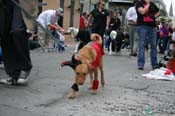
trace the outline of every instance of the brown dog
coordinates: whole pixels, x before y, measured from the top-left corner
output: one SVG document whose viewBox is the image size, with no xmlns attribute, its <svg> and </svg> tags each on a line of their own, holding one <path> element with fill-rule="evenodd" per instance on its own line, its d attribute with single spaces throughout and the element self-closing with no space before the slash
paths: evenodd
<svg viewBox="0 0 175 116">
<path fill-rule="evenodd" d="M 76 94 L 76 93 L 78 90 L 78 85 L 83 85 L 85 81 L 87 75 L 89 74 L 90 76 L 90 85 L 89 89 L 92 89 L 94 95 L 95 94 L 96 94 L 98 87 L 98 68 L 100 69 L 101 75 L 101 81 L 102 87 L 103 87 L 105 83 L 104 78 L 103 63 L 103 59 L 102 57 L 104 54 L 102 46 L 102 39 L 100 35 L 96 34 L 92 34 L 91 36 L 91 40 L 93 41 L 90 42 L 85 46 L 81 49 L 80 49 L 78 53 L 73 55 L 71 61 L 66 61 L 61 64 L 61 67 L 66 66 L 71 66 L 74 70 L 76 74 L 75 81 L 72 87 L 72 91 L 69 93 L 68 98 L 72 99 L 75 98 Z"/>
</svg>

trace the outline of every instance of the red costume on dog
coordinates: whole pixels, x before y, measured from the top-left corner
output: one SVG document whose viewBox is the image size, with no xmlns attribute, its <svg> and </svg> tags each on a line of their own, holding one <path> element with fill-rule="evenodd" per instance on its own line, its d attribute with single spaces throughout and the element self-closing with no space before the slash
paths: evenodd
<svg viewBox="0 0 175 116">
<path fill-rule="evenodd" d="M 97 68 L 97 67 L 99 64 L 101 58 L 104 54 L 104 52 L 102 46 L 103 45 L 101 45 L 97 42 L 91 42 L 87 44 L 92 47 L 92 49 L 93 47 L 96 52 L 96 57 L 95 62 L 94 60 L 92 64 L 94 69 Z M 98 80 L 94 80 L 93 83 L 92 88 L 93 90 L 97 90 L 98 89 L 99 81 Z"/>
<path fill-rule="evenodd" d="M 96 69 L 99 64 L 100 57 L 101 58 L 104 54 L 104 52 L 102 46 L 97 42 L 91 42 L 87 44 L 92 47 L 93 47 L 96 52 L 96 58 L 94 62 L 93 60 L 92 66 L 93 64 L 94 69 L 95 67 Z"/>
</svg>

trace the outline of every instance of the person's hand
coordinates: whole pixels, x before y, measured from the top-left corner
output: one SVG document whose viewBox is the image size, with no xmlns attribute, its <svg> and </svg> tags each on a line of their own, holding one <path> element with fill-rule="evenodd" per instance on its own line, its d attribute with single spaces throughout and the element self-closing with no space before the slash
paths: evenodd
<svg viewBox="0 0 175 116">
<path fill-rule="evenodd" d="M 136 22 L 135 20 L 129 20 L 130 25 L 131 24 L 134 24 L 135 26 Z"/>
<path fill-rule="evenodd" d="M 143 0 L 147 3 L 145 4 L 150 4 L 151 1 L 149 0 Z"/>
<path fill-rule="evenodd" d="M 63 29 L 60 29 L 60 33 L 64 34 L 65 33 L 67 32 Z"/>
</svg>

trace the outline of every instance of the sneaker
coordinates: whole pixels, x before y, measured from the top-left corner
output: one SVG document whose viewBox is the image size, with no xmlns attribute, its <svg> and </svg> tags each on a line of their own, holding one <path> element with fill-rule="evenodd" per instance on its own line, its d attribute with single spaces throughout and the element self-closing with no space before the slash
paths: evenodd
<svg viewBox="0 0 175 116">
<path fill-rule="evenodd" d="M 28 81 L 28 79 L 20 78 L 17 80 L 18 85 L 19 84 L 26 84 Z"/>
<path fill-rule="evenodd" d="M 18 84 L 23 84 L 27 83 L 27 82 L 29 78 L 28 78 L 31 71 L 32 70 L 27 70 L 29 71 L 21 71 L 21 73 L 17 81 Z"/>
<path fill-rule="evenodd" d="M 16 85 L 17 84 L 17 80 L 13 78 L 9 78 L 7 79 L 1 79 L 0 82 L 2 84 L 12 85 Z"/>
</svg>

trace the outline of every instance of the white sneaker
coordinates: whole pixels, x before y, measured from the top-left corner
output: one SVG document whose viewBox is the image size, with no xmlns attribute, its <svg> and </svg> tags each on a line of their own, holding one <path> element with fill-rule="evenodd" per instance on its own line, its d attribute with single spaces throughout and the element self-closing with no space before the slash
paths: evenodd
<svg viewBox="0 0 175 116">
<path fill-rule="evenodd" d="M 5 84 L 10 85 L 17 84 L 16 80 L 12 78 L 7 78 L 9 79 L 1 79 L 0 82 L 1 84 Z"/>
<path fill-rule="evenodd" d="M 28 77 L 27 79 L 21 78 L 20 77 L 17 81 L 18 84 L 27 84 L 28 80 Z"/>
<path fill-rule="evenodd" d="M 27 71 L 21 71 L 21 73 L 17 81 L 18 84 L 26 84 L 27 83 L 29 78 L 28 78 L 31 71 L 31 70 Z"/>
<path fill-rule="evenodd" d="M 20 78 L 22 78 L 27 79 L 27 78 L 29 75 L 31 71 L 32 70 L 27 70 L 29 71 L 21 71 L 21 73 L 19 77 Z"/>
</svg>

